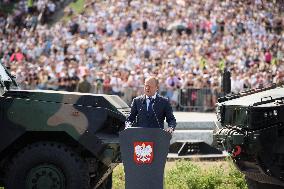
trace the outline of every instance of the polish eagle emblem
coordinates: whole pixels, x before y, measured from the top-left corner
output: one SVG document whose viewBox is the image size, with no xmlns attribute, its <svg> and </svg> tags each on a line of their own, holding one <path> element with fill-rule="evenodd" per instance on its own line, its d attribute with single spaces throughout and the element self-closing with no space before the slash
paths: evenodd
<svg viewBox="0 0 284 189">
<path fill-rule="evenodd" d="M 152 162 L 153 158 L 153 142 L 134 142 L 134 161 L 138 164 L 150 164 Z"/>
</svg>

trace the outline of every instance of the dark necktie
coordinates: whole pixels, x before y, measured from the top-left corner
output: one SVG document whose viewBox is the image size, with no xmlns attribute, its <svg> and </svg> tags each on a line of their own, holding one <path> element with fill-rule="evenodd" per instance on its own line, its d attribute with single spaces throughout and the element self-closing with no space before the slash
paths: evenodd
<svg viewBox="0 0 284 189">
<path fill-rule="evenodd" d="M 153 102 L 155 100 L 151 97 L 148 98 L 150 102 L 149 101 L 148 111 L 151 112 L 153 111 Z"/>
</svg>

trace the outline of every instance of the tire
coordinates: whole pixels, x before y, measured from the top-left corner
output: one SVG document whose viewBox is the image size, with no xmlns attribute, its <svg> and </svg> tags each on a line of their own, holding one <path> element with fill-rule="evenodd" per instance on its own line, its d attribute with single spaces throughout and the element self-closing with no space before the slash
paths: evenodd
<svg viewBox="0 0 284 189">
<path fill-rule="evenodd" d="M 89 189 L 89 174 L 88 167 L 85 161 L 74 152 L 68 147 L 63 144 L 58 143 L 46 142 L 40 142 L 33 144 L 26 147 L 13 157 L 5 176 L 5 189 L 43 189 L 41 188 L 47 189 L 51 188 L 62 189 Z"/>
<path fill-rule="evenodd" d="M 246 176 L 246 178 L 248 189 L 284 189 L 284 187 L 277 185 L 262 183 L 256 181 L 248 178 Z"/>
</svg>

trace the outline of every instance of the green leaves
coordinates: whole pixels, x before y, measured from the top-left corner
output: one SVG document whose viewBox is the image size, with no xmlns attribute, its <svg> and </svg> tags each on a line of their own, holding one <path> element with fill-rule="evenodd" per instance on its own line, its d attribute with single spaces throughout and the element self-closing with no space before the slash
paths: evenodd
<svg viewBox="0 0 284 189">
<path fill-rule="evenodd" d="M 191 161 L 181 160 L 182 161 L 170 162 L 166 164 L 164 185 L 166 189 L 229 189 L 248 189 L 245 182 L 244 175 L 237 170 L 233 164 L 231 160 L 212 162 L 195 161 Z M 113 176 L 113 189 L 119 189 L 124 188 L 124 177 L 123 166 L 119 165 L 114 171 Z"/>
<path fill-rule="evenodd" d="M 210 166 L 210 167 L 206 165 L 204 166 L 196 164 L 196 162 L 186 161 L 185 160 L 176 162 L 176 167 L 170 170 L 166 173 L 165 184 L 167 189 L 225 189 L 229 188 L 242 189 L 247 189 L 246 184 L 243 175 L 233 166 L 230 161 L 224 162 L 224 165 L 218 166 Z"/>
</svg>

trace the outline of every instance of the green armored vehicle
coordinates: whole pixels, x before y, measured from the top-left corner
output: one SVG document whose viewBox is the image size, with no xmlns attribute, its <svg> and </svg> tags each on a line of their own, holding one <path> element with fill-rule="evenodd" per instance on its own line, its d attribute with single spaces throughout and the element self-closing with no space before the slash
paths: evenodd
<svg viewBox="0 0 284 189">
<path fill-rule="evenodd" d="M 218 128 L 214 136 L 214 142 L 216 146 L 229 152 L 230 152 L 235 163 L 241 172 L 245 174 L 249 188 L 267 188 L 271 189 L 276 188 L 284 188 L 284 87 L 274 85 L 267 88 L 246 91 L 235 95 L 231 94 L 221 98 L 218 100 L 217 107 Z"/>
<path fill-rule="evenodd" d="M 104 189 L 111 188 L 112 182 L 111 183 L 112 170 L 121 160 L 118 139 L 118 132 L 124 129 L 124 122 L 130 110 L 128 106 L 119 97 L 110 95 L 97 95 L 77 93 L 53 91 L 25 91 L 17 89 L 12 89 L 17 87 L 17 83 L 4 66 L 0 64 L 0 141 L 0 180 L 5 189 L 88 189 L 99 188 Z"/>
</svg>

